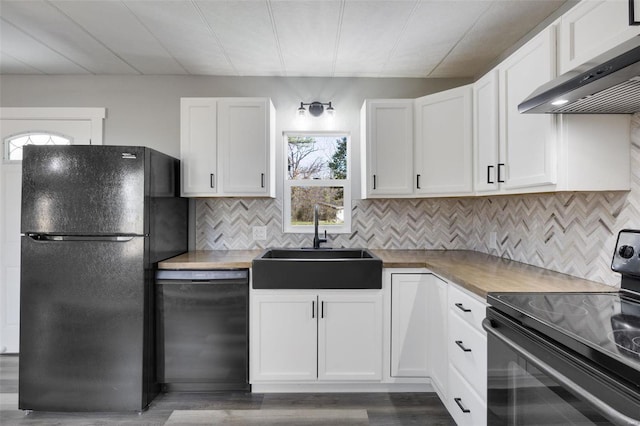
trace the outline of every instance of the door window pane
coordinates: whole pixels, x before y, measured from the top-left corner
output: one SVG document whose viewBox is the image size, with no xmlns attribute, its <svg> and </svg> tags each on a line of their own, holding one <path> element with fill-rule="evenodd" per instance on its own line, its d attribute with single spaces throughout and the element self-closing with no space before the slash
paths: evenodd
<svg viewBox="0 0 640 426">
<path fill-rule="evenodd" d="M 10 161 L 21 161 L 23 157 L 23 147 L 26 145 L 69 145 L 73 142 L 70 138 L 60 135 L 41 132 L 35 132 L 31 133 L 12 136 L 5 140 L 5 158 Z"/>
</svg>

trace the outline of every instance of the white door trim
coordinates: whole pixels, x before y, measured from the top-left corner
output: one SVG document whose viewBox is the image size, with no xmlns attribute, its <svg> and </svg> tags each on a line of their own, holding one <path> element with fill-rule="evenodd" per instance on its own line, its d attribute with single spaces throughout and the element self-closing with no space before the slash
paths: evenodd
<svg viewBox="0 0 640 426">
<path fill-rule="evenodd" d="M 25 120 L 41 119 L 46 120 L 91 120 L 91 145 L 103 145 L 103 121 L 106 117 L 106 108 L 87 108 L 79 107 L 77 108 L 63 107 L 0 107 L 0 120 L 4 119 Z"/>
</svg>

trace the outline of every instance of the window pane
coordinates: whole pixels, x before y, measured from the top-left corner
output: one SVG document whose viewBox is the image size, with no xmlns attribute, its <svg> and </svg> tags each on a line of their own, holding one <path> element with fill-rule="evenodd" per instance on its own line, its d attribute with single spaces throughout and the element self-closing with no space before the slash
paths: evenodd
<svg viewBox="0 0 640 426">
<path fill-rule="evenodd" d="M 311 187 L 297 186 L 291 187 L 291 226 L 313 225 L 314 206 L 319 205 L 319 223 L 322 225 L 344 225 L 344 191 L 343 187 L 333 187 L 315 186 Z"/>
<path fill-rule="evenodd" d="M 6 156 L 7 159 L 13 161 L 21 161 L 23 157 L 23 146 L 28 145 L 70 145 L 72 141 L 68 138 L 60 135 L 45 133 L 30 133 L 28 134 L 24 134 L 11 137 L 6 140 L 7 151 Z"/>
<path fill-rule="evenodd" d="M 325 136 L 287 136 L 288 154 L 288 179 L 293 180 L 316 179 L 347 179 L 347 137 Z"/>
</svg>

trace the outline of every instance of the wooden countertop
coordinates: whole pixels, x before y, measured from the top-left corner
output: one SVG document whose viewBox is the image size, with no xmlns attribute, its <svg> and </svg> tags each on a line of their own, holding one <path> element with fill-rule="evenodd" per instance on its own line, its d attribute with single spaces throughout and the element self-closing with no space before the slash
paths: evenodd
<svg viewBox="0 0 640 426">
<path fill-rule="evenodd" d="M 426 268 L 446 279 L 463 287 L 484 298 L 490 292 L 611 292 L 619 289 L 595 282 L 578 278 L 541 268 L 473 251 L 455 250 L 384 250 L 372 249 L 371 251 L 382 260 L 384 268 Z M 205 269 L 250 268 L 253 259 L 261 254 L 263 250 L 219 250 L 214 251 L 192 251 L 161 262 L 158 264 L 159 269 Z"/>
<path fill-rule="evenodd" d="M 191 251 L 158 263 L 158 269 L 194 269 L 198 270 L 236 268 L 251 268 L 252 260 L 261 254 L 265 250 L 215 250 L 211 251 Z"/>
<path fill-rule="evenodd" d="M 426 268 L 443 277 L 485 298 L 488 292 L 605 292 L 618 291 L 618 289 L 610 286 L 510 260 L 473 251 L 455 250 L 370 250 L 382 260 L 385 268 Z"/>
</svg>

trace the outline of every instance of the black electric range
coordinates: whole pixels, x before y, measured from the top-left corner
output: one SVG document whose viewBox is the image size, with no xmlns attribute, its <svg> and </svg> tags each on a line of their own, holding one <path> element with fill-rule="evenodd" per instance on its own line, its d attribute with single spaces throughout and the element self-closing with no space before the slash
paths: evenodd
<svg viewBox="0 0 640 426">
<path fill-rule="evenodd" d="M 489 293 L 488 298 L 487 318 L 483 324 L 489 338 L 489 395 L 488 417 L 496 424 L 550 424 L 527 411 L 527 403 L 520 400 L 521 409 L 512 402 L 517 394 L 524 395 L 529 385 L 512 385 L 518 381 L 514 377 L 546 377 L 541 382 L 556 383 L 546 387 L 557 395 L 564 395 L 563 409 L 559 409 L 568 419 L 588 413 L 594 424 L 640 424 L 640 230 L 624 230 L 619 233 L 611 268 L 622 275 L 621 286 L 609 292 L 593 293 Z M 516 363 L 529 373 L 515 376 L 508 366 Z M 502 353 L 507 348 L 515 353 L 507 364 Z M 581 419 L 566 424 L 593 424 Z M 506 397 L 504 390 L 508 387 L 511 396 Z M 492 344 L 501 348 L 492 350 Z"/>
<path fill-rule="evenodd" d="M 626 291 L 609 293 L 513 293 L 491 294 L 488 299 L 489 304 L 499 311 L 518 321 L 523 325 L 569 348 L 624 379 L 637 384 L 640 389 L 640 295 Z"/>
</svg>

